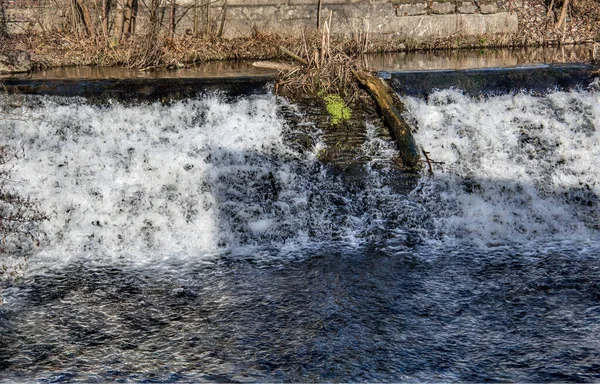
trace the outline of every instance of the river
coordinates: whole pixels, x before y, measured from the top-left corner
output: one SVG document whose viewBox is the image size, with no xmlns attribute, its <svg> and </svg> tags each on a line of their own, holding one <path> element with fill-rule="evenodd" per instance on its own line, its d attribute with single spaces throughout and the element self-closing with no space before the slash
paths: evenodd
<svg viewBox="0 0 600 384">
<path fill-rule="evenodd" d="M 317 161 L 323 146 L 318 128 L 310 123 L 290 125 L 289 116 L 301 112 L 272 93 L 228 98 L 215 93 L 167 103 L 88 103 L 85 99 L 35 96 L 2 99 L 4 111 L 15 118 L 0 122 L 6 146 L 24 149 L 26 157 L 15 163 L 15 188 L 36 198 L 52 217 L 44 224 L 40 247 L 12 244 L 12 252 L 31 257 L 23 278 L 4 284 L 0 321 L 0 381 L 274 382 L 341 381 L 397 382 L 500 381 L 598 381 L 600 377 L 600 229 L 599 224 L 600 92 L 592 90 L 531 94 L 524 92 L 481 97 L 446 88 L 424 97 L 404 96 L 407 120 L 414 127 L 416 140 L 436 162 L 433 176 L 424 171 L 419 179 L 402 177 L 390 160 L 395 153 L 394 144 L 379 137 L 372 126 L 361 153 L 366 159 L 359 174 L 349 177 Z M 296 145 L 298 130 L 311 141 L 309 147 Z"/>
</svg>

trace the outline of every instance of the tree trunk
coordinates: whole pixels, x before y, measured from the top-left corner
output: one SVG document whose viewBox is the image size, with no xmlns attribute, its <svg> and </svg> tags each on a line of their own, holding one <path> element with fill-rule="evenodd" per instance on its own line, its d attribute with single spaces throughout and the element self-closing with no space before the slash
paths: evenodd
<svg viewBox="0 0 600 384">
<path fill-rule="evenodd" d="M 126 5 L 125 4 L 127 0 L 119 0 L 117 4 L 118 10 L 117 8 L 117 13 L 115 23 L 115 29 L 114 34 L 116 43 L 119 43 L 121 41 L 124 29 L 125 15 L 125 9 Z"/>
<path fill-rule="evenodd" d="M 71 6 L 71 15 L 73 32 L 76 37 L 79 38 L 80 34 L 80 18 L 78 10 L 78 8 L 76 0 L 73 0 L 69 2 Z"/>
<path fill-rule="evenodd" d="M 253 67 L 269 69 L 277 70 L 283 72 L 291 71 L 292 70 L 296 68 L 293 65 L 282 63 L 266 61 L 257 61 L 252 63 Z"/>
<path fill-rule="evenodd" d="M 557 29 L 559 29 L 564 21 L 569 4 L 569 0 L 564 0 L 561 10 L 561 13 L 558 21 L 555 27 Z"/>
<path fill-rule="evenodd" d="M 108 37 L 109 32 L 108 27 L 108 23 L 110 11 L 110 0 L 102 0 L 101 19 L 101 23 L 103 34 L 106 40 Z"/>
<path fill-rule="evenodd" d="M 175 33 L 176 25 L 176 21 L 175 17 L 176 13 L 176 0 L 171 0 L 170 19 L 170 24 L 169 31 L 171 38 L 173 38 Z"/>
<path fill-rule="evenodd" d="M 133 11 L 133 0 L 125 0 L 124 20 L 123 29 L 123 33 L 126 40 L 131 34 L 132 15 Z"/>
<path fill-rule="evenodd" d="M 149 23 L 150 35 L 157 35 L 160 28 L 161 23 L 160 6 L 160 0 L 150 0 L 149 15 Z"/>
<path fill-rule="evenodd" d="M 88 36 L 89 36 L 95 39 L 96 37 L 96 32 L 94 24 L 90 16 L 89 10 L 83 0 L 77 0 L 77 3 L 81 12 Z"/>
<path fill-rule="evenodd" d="M 193 24 L 193 35 L 196 36 L 199 32 L 199 17 L 198 0 L 194 0 L 194 5 Z"/>
<path fill-rule="evenodd" d="M 322 0 L 320 0 L 318 1 L 317 16 L 317 29 L 319 30 L 321 29 L 321 25 L 320 22 L 321 16 Z"/>
<path fill-rule="evenodd" d="M 7 25 L 6 18 L 4 0 L 0 0 L 0 38 L 8 35 Z"/>
<path fill-rule="evenodd" d="M 223 31 L 226 18 L 227 6 L 227 0 L 225 0 L 223 6 L 222 11 L 221 20 L 218 32 L 218 37 L 220 37 L 223 35 Z"/>
<path fill-rule="evenodd" d="M 353 73 L 359 82 L 369 90 L 379 106 L 385 122 L 390 130 L 392 136 L 395 140 L 400 153 L 401 160 L 405 166 L 414 167 L 417 163 L 420 157 L 418 148 L 412 135 L 411 130 L 402 117 L 401 113 L 404 108 L 389 85 L 384 81 L 365 72 L 361 71 L 354 71 Z"/>
<path fill-rule="evenodd" d="M 210 0 L 202 0 L 203 6 L 202 13 L 203 11 L 203 23 L 202 30 L 204 34 L 208 34 L 211 32 L 210 23 Z"/>
<path fill-rule="evenodd" d="M 139 4 L 138 0 L 131 0 L 132 4 L 131 3 L 132 11 L 131 20 L 130 25 L 129 32 L 131 36 L 134 36 L 136 31 L 137 19 L 139 8 Z"/>
</svg>

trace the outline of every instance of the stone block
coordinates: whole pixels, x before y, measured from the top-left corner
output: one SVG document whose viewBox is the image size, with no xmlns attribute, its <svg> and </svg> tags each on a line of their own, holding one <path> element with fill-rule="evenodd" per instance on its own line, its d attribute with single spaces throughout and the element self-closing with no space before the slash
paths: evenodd
<svg viewBox="0 0 600 384">
<path fill-rule="evenodd" d="M 318 7 L 307 5 L 298 5 L 296 6 L 284 6 L 278 7 L 275 17 L 280 20 L 285 20 L 308 19 L 312 19 L 316 21 L 316 16 L 318 11 Z"/>
<path fill-rule="evenodd" d="M 381 32 L 393 32 L 395 37 L 429 38 L 434 37 L 440 37 L 454 35 L 474 36 L 486 34 L 507 33 L 513 33 L 517 31 L 518 25 L 518 20 L 515 13 L 511 14 L 505 12 L 500 13 L 486 15 L 480 14 L 462 14 L 430 15 L 399 17 L 394 19 L 395 21 Z"/>
<path fill-rule="evenodd" d="M 394 17 L 395 13 L 395 9 L 393 5 L 389 3 L 382 3 L 378 4 L 356 4 L 352 6 L 340 5 L 331 5 L 323 6 L 321 15 L 323 19 L 328 16 L 331 10 L 332 14 L 332 24 L 342 21 L 356 19 L 370 21 L 371 19 L 386 18 Z"/>
<path fill-rule="evenodd" d="M 395 30 L 394 25 L 396 17 L 393 14 L 389 17 L 372 17 L 368 18 L 354 17 L 336 21 L 332 23 L 332 34 L 336 36 L 342 36 L 348 38 L 353 38 L 363 35 L 367 32 L 374 35 L 384 35 L 393 34 Z"/>
<path fill-rule="evenodd" d="M 238 38 L 245 37 L 251 37 L 254 33 L 254 22 L 247 20 L 228 20 L 224 25 L 222 37 L 226 39 Z"/>
<path fill-rule="evenodd" d="M 275 6 L 282 5 L 282 1 L 280 0 L 227 0 L 227 3 L 228 7 L 231 6 L 243 6 L 247 7 L 256 6 Z M 287 0 L 286 2 L 283 4 L 287 4 Z"/>
<path fill-rule="evenodd" d="M 437 14 L 446 14 L 455 13 L 456 11 L 456 6 L 454 2 L 452 1 L 433 1 L 430 7 L 432 13 Z"/>
<path fill-rule="evenodd" d="M 310 33 L 310 31 L 316 29 L 316 23 L 311 20 L 308 23 L 306 19 L 291 19 L 287 20 L 273 20 L 267 21 L 262 24 L 255 24 L 254 29 L 259 32 L 274 33 L 291 36 L 300 36 L 302 32 Z"/>
<path fill-rule="evenodd" d="M 492 14 L 498 12 L 499 10 L 497 3 L 493 1 L 487 1 L 483 0 L 485 1 L 475 1 L 475 2 L 479 9 L 480 13 L 485 14 Z"/>
<path fill-rule="evenodd" d="M 249 6 L 229 6 L 228 4 L 226 16 L 226 20 L 266 20 L 270 19 L 277 18 L 280 11 L 278 6 L 263 6 L 259 7 Z"/>
<path fill-rule="evenodd" d="M 322 0 L 322 5 L 353 5 L 363 3 L 364 5 L 365 1 L 363 0 Z"/>
<path fill-rule="evenodd" d="M 0 74 L 29 72 L 32 68 L 31 57 L 29 53 L 24 51 L 9 50 L 0 54 Z"/>
<path fill-rule="evenodd" d="M 459 33 L 466 35 L 477 35 L 501 33 L 512 33 L 517 31 L 518 27 L 518 19 L 516 13 L 500 12 L 502 13 L 490 14 L 468 14 L 460 15 L 461 17 L 459 25 L 460 27 Z"/>
<path fill-rule="evenodd" d="M 473 1 L 458 1 L 457 5 L 457 9 L 459 13 L 464 14 L 471 14 L 475 13 L 479 10 L 478 9 L 476 5 Z"/>
<path fill-rule="evenodd" d="M 318 6 L 318 0 L 289 0 L 288 3 L 290 6 L 303 5 L 313 5 L 316 9 Z"/>
<path fill-rule="evenodd" d="M 409 16 L 422 15 L 427 13 L 427 3 L 423 3 L 403 4 L 397 4 L 395 11 L 395 15 L 401 17 L 405 16 Z"/>
<path fill-rule="evenodd" d="M 426 38 L 456 35 L 476 35 L 502 33 L 514 33 L 518 27 L 517 15 L 504 12 L 493 14 L 449 14 L 396 17 L 393 13 L 386 15 L 382 12 L 372 11 L 380 16 L 369 17 L 357 12 L 352 12 L 346 8 L 343 18 L 334 16 L 332 26 L 332 34 L 351 37 L 355 34 L 367 31 L 372 34 L 381 37 L 397 38 L 401 37 Z M 312 19 L 294 19 L 282 20 L 275 17 L 271 19 L 249 19 L 233 20 L 228 18 L 224 26 L 224 38 L 252 36 L 254 30 L 261 32 L 278 33 L 289 35 L 298 34 L 306 28 L 314 28 L 315 24 Z M 341 14 L 344 7 L 340 7 L 335 10 Z"/>
</svg>

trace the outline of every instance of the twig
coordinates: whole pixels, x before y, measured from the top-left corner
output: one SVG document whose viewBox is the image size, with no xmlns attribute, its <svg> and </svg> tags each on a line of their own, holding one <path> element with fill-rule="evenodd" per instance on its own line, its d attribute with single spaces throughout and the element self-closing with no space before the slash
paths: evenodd
<svg viewBox="0 0 600 384">
<path fill-rule="evenodd" d="M 428 165 L 428 172 L 430 175 L 434 175 L 433 170 L 432 164 L 444 164 L 443 162 L 439 162 L 431 160 L 428 155 L 431 153 L 427 151 L 422 147 L 421 149 L 424 156 L 425 156 L 426 162 Z"/>
<path fill-rule="evenodd" d="M 560 28 L 563 22 L 564 20 L 565 22 L 566 13 L 569 6 L 569 0 L 564 0 L 561 10 L 561 13 L 558 21 L 556 25 L 555 24 L 555 29 L 556 29 Z"/>
<path fill-rule="evenodd" d="M 317 19 L 317 29 L 319 29 L 321 28 L 320 21 L 321 10 L 322 4 L 322 0 L 319 0 L 318 2 Z"/>
<path fill-rule="evenodd" d="M 285 47 L 283 46 L 279 46 L 280 51 L 284 54 L 297 61 L 300 63 L 308 66 L 308 61 L 302 58 L 296 54 Z"/>
<path fill-rule="evenodd" d="M 303 46 L 306 58 L 307 58 L 307 62 L 310 61 L 310 55 L 308 51 L 307 42 L 306 37 L 304 33 L 304 29 L 303 28 L 301 32 L 302 34 Z"/>
<path fill-rule="evenodd" d="M 547 17 L 550 17 L 553 12 L 554 0 L 551 0 L 550 5 L 548 7 Z"/>
</svg>

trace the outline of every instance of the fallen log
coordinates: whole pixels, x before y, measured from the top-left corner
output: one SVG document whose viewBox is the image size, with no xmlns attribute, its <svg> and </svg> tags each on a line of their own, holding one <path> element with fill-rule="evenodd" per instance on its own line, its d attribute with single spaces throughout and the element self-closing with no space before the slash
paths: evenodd
<svg viewBox="0 0 600 384">
<path fill-rule="evenodd" d="M 252 63 L 252 66 L 259 68 L 278 70 L 283 72 L 288 71 L 295 69 L 293 65 L 282 63 L 266 61 L 257 61 Z"/>
<path fill-rule="evenodd" d="M 404 166 L 413 167 L 418 164 L 420 157 L 418 148 L 412 135 L 411 130 L 402 117 L 400 112 L 404 109 L 391 87 L 383 80 L 363 71 L 352 71 L 358 81 L 369 90 L 379 106 L 384 120 L 397 144 L 400 153 L 400 157 Z"/>
</svg>

